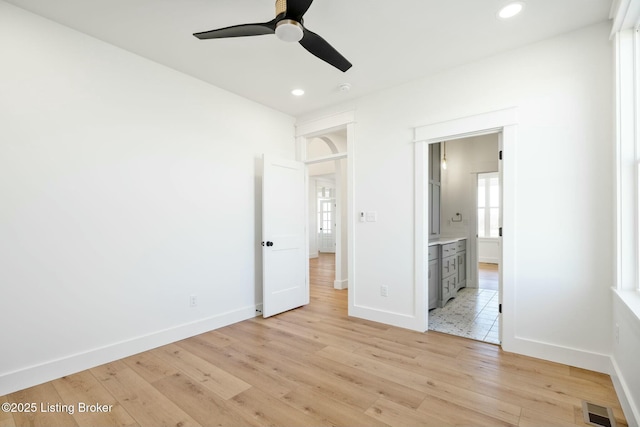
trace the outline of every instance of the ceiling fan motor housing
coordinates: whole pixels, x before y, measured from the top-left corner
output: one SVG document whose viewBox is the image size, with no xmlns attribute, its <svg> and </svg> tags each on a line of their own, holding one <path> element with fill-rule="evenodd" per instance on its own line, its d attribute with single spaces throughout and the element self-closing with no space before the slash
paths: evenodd
<svg viewBox="0 0 640 427">
<path fill-rule="evenodd" d="M 281 40 L 287 42 L 298 42 L 302 39 L 304 35 L 304 31 L 302 25 L 296 21 L 287 19 L 283 19 L 276 24 L 275 35 Z"/>
<path fill-rule="evenodd" d="M 304 37 L 304 29 L 300 22 L 290 19 L 281 19 L 276 23 L 275 34 L 281 40 L 287 42 L 298 42 Z M 279 17 L 285 18 L 287 11 L 287 0 L 276 0 L 276 21 Z"/>
</svg>

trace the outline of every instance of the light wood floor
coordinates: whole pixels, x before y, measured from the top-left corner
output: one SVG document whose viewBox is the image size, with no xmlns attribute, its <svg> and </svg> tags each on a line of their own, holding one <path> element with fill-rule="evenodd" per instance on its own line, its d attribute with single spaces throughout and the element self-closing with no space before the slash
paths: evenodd
<svg viewBox="0 0 640 427">
<path fill-rule="evenodd" d="M 480 263 L 478 265 L 479 283 L 478 287 L 481 289 L 498 290 L 499 277 L 498 264 Z"/>
<path fill-rule="evenodd" d="M 0 398 L 0 402 L 75 405 L 75 414 L 37 412 L 33 414 L 9 414 L 0 412 L 0 426 L 214 426 L 318 426 L 322 425 L 367 426 L 437 426 L 460 425 L 487 426 L 555 426 L 584 425 L 580 406 L 583 399 L 613 408 L 620 426 L 625 422 L 609 376 L 503 352 L 497 346 L 433 332 L 419 333 L 347 317 L 347 292 L 332 289 L 331 255 L 324 255 L 312 262 L 312 301 L 310 305 L 269 319 L 255 318 Z M 79 402 L 113 405 L 110 412 L 103 414 L 78 413 Z"/>
</svg>

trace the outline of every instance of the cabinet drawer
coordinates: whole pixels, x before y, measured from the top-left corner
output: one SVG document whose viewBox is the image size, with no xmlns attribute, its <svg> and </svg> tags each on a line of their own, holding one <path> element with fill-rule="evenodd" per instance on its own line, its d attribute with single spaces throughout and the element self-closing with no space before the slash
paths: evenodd
<svg viewBox="0 0 640 427">
<path fill-rule="evenodd" d="M 432 261 L 430 260 L 438 259 L 439 253 L 438 255 L 439 249 L 439 245 L 432 245 L 434 246 L 429 246 L 428 251 L 428 260 Z"/>
<path fill-rule="evenodd" d="M 446 244 L 441 246 L 442 248 L 442 257 L 443 259 L 456 253 L 457 249 L 456 250 L 457 243 L 453 242 L 455 243 Z"/>
<path fill-rule="evenodd" d="M 452 276 L 442 280 L 442 295 L 444 302 L 451 298 L 456 296 L 457 289 L 457 285 L 458 281 L 456 276 Z"/>
<path fill-rule="evenodd" d="M 442 259 L 442 276 L 443 278 L 451 275 L 457 272 L 457 257 L 454 255 Z"/>
<path fill-rule="evenodd" d="M 456 242 L 456 248 L 458 252 L 467 250 L 466 249 L 466 239 Z"/>
</svg>

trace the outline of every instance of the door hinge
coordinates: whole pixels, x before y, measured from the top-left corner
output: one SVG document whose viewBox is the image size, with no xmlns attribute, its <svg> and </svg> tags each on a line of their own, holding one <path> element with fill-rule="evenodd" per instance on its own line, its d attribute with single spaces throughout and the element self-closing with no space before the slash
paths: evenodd
<svg viewBox="0 0 640 427">
<path fill-rule="evenodd" d="M 499 160 L 503 160 L 503 152 L 501 149 L 499 152 Z"/>
<path fill-rule="evenodd" d="M 502 305 L 500 302 L 498 309 L 499 307 L 499 314 L 502 314 Z"/>
<path fill-rule="evenodd" d="M 499 229 L 499 237 L 502 237 L 503 235 L 503 230 L 501 226 Z"/>
</svg>

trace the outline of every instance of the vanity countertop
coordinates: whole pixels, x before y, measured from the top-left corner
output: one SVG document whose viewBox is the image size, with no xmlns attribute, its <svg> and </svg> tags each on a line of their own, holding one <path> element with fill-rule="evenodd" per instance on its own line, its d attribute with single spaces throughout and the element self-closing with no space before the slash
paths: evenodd
<svg viewBox="0 0 640 427">
<path fill-rule="evenodd" d="M 436 239 L 430 240 L 428 245 L 430 246 L 437 245 L 442 245 L 456 242 L 462 240 L 467 239 L 467 237 L 465 236 L 460 236 L 458 237 L 441 237 Z"/>
</svg>

